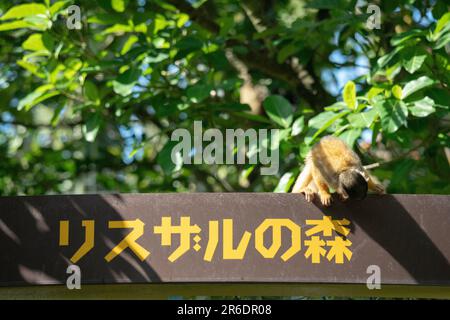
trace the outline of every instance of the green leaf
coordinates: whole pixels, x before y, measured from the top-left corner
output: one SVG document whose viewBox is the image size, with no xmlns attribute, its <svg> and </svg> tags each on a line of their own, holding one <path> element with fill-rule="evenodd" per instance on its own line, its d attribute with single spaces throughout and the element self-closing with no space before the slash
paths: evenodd
<svg viewBox="0 0 450 320">
<path fill-rule="evenodd" d="M 19 19 L 35 15 L 39 15 L 40 14 L 44 15 L 47 13 L 47 9 L 45 5 L 41 4 L 31 3 L 29 4 L 23 4 L 15 6 L 8 10 L 4 15 L 0 17 L 0 20 L 15 19 Z"/>
<path fill-rule="evenodd" d="M 438 39 L 436 43 L 433 47 L 434 50 L 438 50 L 445 46 L 446 44 L 450 42 L 450 33 L 448 33 Z"/>
<path fill-rule="evenodd" d="M 31 27 L 31 24 L 26 21 L 20 20 L 16 21 L 10 22 L 0 24 L 0 31 L 5 31 Z"/>
<path fill-rule="evenodd" d="M 347 130 L 341 134 L 340 133 L 339 138 L 343 140 L 346 144 L 352 148 L 353 148 L 354 145 L 356 141 L 360 136 L 362 131 L 361 129 L 350 129 L 352 130 Z"/>
<path fill-rule="evenodd" d="M 374 99 L 376 97 L 382 93 L 383 93 L 385 89 L 380 87 L 373 87 L 368 91 L 367 96 L 367 98 L 370 100 Z"/>
<path fill-rule="evenodd" d="M 256 165 L 252 165 L 248 164 L 246 165 L 245 165 L 243 170 L 241 172 L 238 179 L 246 181 L 250 175 L 254 170 L 256 167 Z M 247 156 L 250 157 L 252 156 L 247 153 Z M 250 150 L 249 151 L 250 153 Z"/>
<path fill-rule="evenodd" d="M 96 86 L 93 82 L 89 81 L 86 81 L 84 85 L 84 95 L 91 101 L 98 105 L 99 103 L 100 105 L 100 100 L 98 90 Z"/>
<path fill-rule="evenodd" d="M 182 13 L 181 12 L 178 16 L 177 22 L 177 26 L 178 28 L 182 28 L 186 23 L 187 22 L 188 22 L 190 18 L 189 15 Z"/>
<path fill-rule="evenodd" d="M 424 31 L 419 29 L 414 29 L 395 35 L 391 40 L 391 45 L 395 47 L 405 42 L 410 39 L 418 37 L 424 34 Z"/>
<path fill-rule="evenodd" d="M 394 85 L 392 89 L 393 96 L 399 100 L 403 99 L 402 98 L 402 90 L 401 86 L 397 85 Z"/>
<path fill-rule="evenodd" d="M 113 81 L 113 88 L 114 92 L 122 96 L 127 96 L 132 93 L 133 89 L 139 78 L 141 74 L 141 70 L 137 68 L 131 68 L 126 71 L 118 76 L 116 80 Z"/>
<path fill-rule="evenodd" d="M 186 94 L 190 101 L 194 103 L 199 103 L 201 102 L 210 96 L 211 88 L 211 86 L 202 84 L 196 84 L 186 89 Z"/>
<path fill-rule="evenodd" d="M 43 15 L 34 15 L 32 16 L 28 16 L 23 19 L 23 21 L 26 21 L 29 25 L 29 27 L 35 29 L 40 30 L 44 30 L 48 29 L 52 26 L 52 22 L 47 16 Z"/>
<path fill-rule="evenodd" d="M 15 63 L 28 71 L 34 75 L 40 78 L 45 78 L 45 74 L 39 71 L 39 66 L 36 65 L 23 60 L 19 60 Z"/>
<path fill-rule="evenodd" d="M 343 92 L 343 100 L 351 110 L 352 110 L 356 109 L 357 105 L 356 94 L 356 86 L 354 82 L 352 81 L 348 81 L 344 87 Z"/>
<path fill-rule="evenodd" d="M 63 104 L 59 104 L 55 109 L 53 113 L 53 115 L 50 121 L 51 125 L 54 127 L 58 124 L 63 113 L 62 110 L 63 110 L 65 106 Z"/>
<path fill-rule="evenodd" d="M 18 110 L 20 110 L 24 109 L 27 111 L 37 104 L 49 98 L 58 94 L 59 93 L 55 91 L 51 92 L 48 92 L 55 88 L 54 87 L 54 86 L 50 84 L 46 84 L 39 87 L 19 101 L 18 106 Z"/>
<path fill-rule="evenodd" d="M 381 129 L 381 123 L 379 122 L 374 122 L 372 128 L 372 135 L 371 144 L 372 146 L 376 145 L 376 143 L 379 133 Z"/>
<path fill-rule="evenodd" d="M 288 129 L 283 129 L 279 130 L 279 134 L 278 137 L 279 141 L 287 141 L 289 138 L 291 134 L 291 128 L 286 128 Z"/>
<path fill-rule="evenodd" d="M 381 122 L 383 130 L 388 133 L 393 133 L 397 131 L 401 126 L 407 126 L 408 107 L 401 101 L 390 99 L 388 100 L 384 100 L 378 101 L 375 105 L 381 118 Z"/>
<path fill-rule="evenodd" d="M 85 137 L 86 141 L 91 142 L 95 141 L 97 135 L 101 124 L 101 119 L 100 114 L 96 113 L 90 115 L 85 124 L 83 125 L 82 130 Z"/>
<path fill-rule="evenodd" d="M 131 35 L 126 41 L 123 46 L 120 53 L 123 55 L 127 53 L 138 40 L 138 37 L 135 35 Z"/>
<path fill-rule="evenodd" d="M 427 57 L 427 52 L 423 48 L 414 46 L 416 47 L 407 48 L 409 50 L 405 50 L 402 55 L 403 59 L 402 64 L 405 69 L 406 70 L 411 74 L 415 73 L 423 64 Z"/>
<path fill-rule="evenodd" d="M 54 38 L 51 36 L 49 32 L 44 32 L 42 35 L 42 41 L 45 48 L 49 51 L 53 51 L 55 42 Z"/>
<path fill-rule="evenodd" d="M 170 56 L 167 54 L 163 53 L 159 53 L 158 55 L 154 57 L 152 56 L 147 56 L 144 61 L 146 63 L 152 64 L 156 64 L 161 62 L 168 58 Z"/>
<path fill-rule="evenodd" d="M 302 117 L 297 118 L 294 122 L 292 126 L 292 129 L 291 136 L 296 136 L 300 134 L 301 134 L 304 129 L 305 125 L 304 116 L 300 116 Z"/>
<path fill-rule="evenodd" d="M 325 111 L 332 111 L 337 112 L 342 111 L 348 109 L 348 107 L 346 103 L 341 101 L 339 101 L 331 105 L 324 108 Z"/>
<path fill-rule="evenodd" d="M 311 145 L 306 143 L 301 143 L 299 147 L 299 156 L 303 159 L 305 159 L 307 156 L 312 147 Z"/>
<path fill-rule="evenodd" d="M 53 16 L 58 13 L 62 11 L 62 10 L 70 3 L 66 0 L 62 1 L 58 1 L 51 5 L 50 9 L 49 10 L 51 15 Z"/>
<path fill-rule="evenodd" d="M 436 25 L 436 27 L 433 33 L 433 37 L 434 36 L 436 40 L 439 34 L 450 21 L 450 12 L 448 12 L 442 16 L 438 21 Z"/>
<path fill-rule="evenodd" d="M 155 106 L 156 111 L 156 115 L 159 117 L 165 117 L 170 116 L 179 111 L 178 107 L 177 109 L 177 104 L 173 102 L 169 103 L 166 103 L 162 105 L 159 105 Z"/>
<path fill-rule="evenodd" d="M 176 43 L 175 47 L 179 50 L 175 57 L 173 58 L 176 60 L 181 59 L 187 56 L 189 53 L 200 50 L 203 46 L 203 42 L 199 38 L 191 36 L 187 36 L 189 37 L 184 37 Z"/>
<path fill-rule="evenodd" d="M 387 54 L 381 57 L 377 60 L 377 64 L 379 68 L 383 68 L 395 58 L 398 53 L 404 49 L 403 45 L 398 47 L 397 46 L 394 50 Z"/>
<path fill-rule="evenodd" d="M 270 119 L 282 127 L 287 128 L 289 127 L 293 120 L 293 110 L 291 104 L 284 97 L 277 95 L 272 95 L 264 99 L 263 106 L 266 112 Z"/>
<path fill-rule="evenodd" d="M 42 34 L 40 33 L 37 33 L 30 35 L 22 44 L 23 49 L 31 51 L 36 51 L 47 50 L 42 39 Z"/>
<path fill-rule="evenodd" d="M 309 129 L 307 134 L 305 138 L 305 143 L 308 144 L 312 143 L 320 134 L 326 130 L 331 126 L 338 120 L 346 115 L 350 113 L 350 111 L 345 111 L 338 113 L 327 111 L 321 113 L 314 117 L 309 120 L 308 125 Z"/>
<path fill-rule="evenodd" d="M 292 172 L 288 172 L 284 174 L 283 175 L 279 181 L 278 185 L 276 187 L 273 192 L 278 193 L 284 193 L 288 192 L 291 186 L 295 180 L 295 177 Z"/>
<path fill-rule="evenodd" d="M 427 97 L 424 98 L 409 105 L 409 109 L 414 116 L 419 117 L 425 117 L 435 112 L 436 110 L 434 107 L 435 103 L 431 98 Z"/>
<path fill-rule="evenodd" d="M 330 120 L 336 117 L 340 113 L 336 113 L 331 111 L 327 111 L 319 114 L 315 116 L 308 121 L 308 128 L 310 129 L 314 129 L 318 130 L 323 127 L 324 123 L 326 123 Z"/>
<path fill-rule="evenodd" d="M 402 67 L 401 62 L 395 62 L 397 63 L 390 65 L 392 66 L 387 67 L 385 71 L 385 75 L 388 79 L 392 81 L 400 72 Z"/>
<path fill-rule="evenodd" d="M 118 34 L 118 35 L 129 32 L 132 32 L 133 30 L 132 26 L 124 24 L 116 24 L 102 31 L 102 34 Z"/>
<path fill-rule="evenodd" d="M 155 35 L 156 36 L 159 31 L 164 29 L 168 24 L 168 22 L 165 18 L 164 16 L 158 15 L 154 20 L 152 24 L 153 26 L 153 35 Z"/>
<path fill-rule="evenodd" d="M 161 150 L 158 154 L 157 158 L 157 162 L 161 167 L 166 175 L 170 175 L 175 172 L 180 170 L 183 165 L 183 160 L 182 155 L 180 151 L 173 155 L 174 159 L 172 159 L 172 149 L 179 143 L 175 141 L 168 141 Z"/>
<path fill-rule="evenodd" d="M 111 0 L 111 7 L 117 12 L 124 12 L 127 5 L 128 0 Z"/>
<path fill-rule="evenodd" d="M 404 99 L 410 95 L 426 87 L 430 86 L 434 84 L 434 80 L 426 76 L 423 76 L 415 80 L 409 82 L 404 86 L 403 90 L 403 94 L 402 98 Z"/>
<path fill-rule="evenodd" d="M 30 104 L 25 107 L 25 110 L 28 111 L 34 106 L 44 101 L 60 94 L 58 91 L 51 91 L 42 95 L 37 98 Z"/>
<path fill-rule="evenodd" d="M 365 112 L 355 113 L 349 114 L 347 118 L 350 124 L 353 128 L 369 128 L 372 124 L 378 114 L 377 110 L 374 108 L 371 109 Z"/>
</svg>

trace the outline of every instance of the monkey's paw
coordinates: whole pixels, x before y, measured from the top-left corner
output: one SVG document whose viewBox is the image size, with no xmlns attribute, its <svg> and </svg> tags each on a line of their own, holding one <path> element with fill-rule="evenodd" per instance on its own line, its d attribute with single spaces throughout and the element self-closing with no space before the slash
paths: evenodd
<svg viewBox="0 0 450 320">
<path fill-rule="evenodd" d="M 306 188 L 301 191 L 301 194 L 302 192 L 305 196 L 305 198 L 308 202 L 312 202 L 314 198 L 315 194 L 313 190 L 310 188 Z"/>
<path fill-rule="evenodd" d="M 324 193 L 320 194 L 320 200 L 322 204 L 322 205 L 327 206 L 327 207 L 331 205 L 332 199 L 331 194 L 322 194 Z"/>
</svg>

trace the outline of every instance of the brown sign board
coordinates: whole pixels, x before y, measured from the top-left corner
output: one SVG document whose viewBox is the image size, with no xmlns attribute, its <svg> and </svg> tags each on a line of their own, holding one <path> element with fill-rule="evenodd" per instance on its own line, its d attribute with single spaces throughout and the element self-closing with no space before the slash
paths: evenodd
<svg viewBox="0 0 450 320">
<path fill-rule="evenodd" d="M 59 284 L 65 286 L 68 276 L 67 267 L 74 264 L 80 268 L 82 285 L 149 284 L 173 285 L 188 283 L 192 284 L 225 285 L 233 284 L 286 286 L 308 284 L 338 286 L 360 285 L 365 287 L 369 277 L 380 280 L 381 286 L 399 286 L 437 288 L 448 295 L 450 284 L 450 195 L 398 195 L 370 196 L 362 201 L 341 202 L 336 199 L 331 207 L 326 208 L 317 203 L 308 203 L 299 194 L 247 193 L 206 193 L 178 194 L 163 193 L 159 194 L 106 194 L 0 197 L 0 287 L 7 288 L 23 287 L 42 287 Z"/>
</svg>

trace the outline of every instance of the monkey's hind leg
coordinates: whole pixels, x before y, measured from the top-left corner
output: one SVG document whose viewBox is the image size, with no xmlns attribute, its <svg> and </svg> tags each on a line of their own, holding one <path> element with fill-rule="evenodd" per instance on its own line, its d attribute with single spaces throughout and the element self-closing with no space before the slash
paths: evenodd
<svg viewBox="0 0 450 320">
<path fill-rule="evenodd" d="M 303 170 L 297 179 L 292 190 L 292 193 L 304 193 L 307 201 L 310 202 L 314 199 L 314 190 L 311 188 L 312 178 L 313 180 L 312 173 L 311 163 L 308 159 Z"/>
</svg>

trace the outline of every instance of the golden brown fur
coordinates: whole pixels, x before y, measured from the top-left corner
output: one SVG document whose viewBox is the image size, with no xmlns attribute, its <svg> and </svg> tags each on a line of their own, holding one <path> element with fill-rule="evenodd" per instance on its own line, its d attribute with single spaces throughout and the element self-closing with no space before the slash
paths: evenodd
<svg viewBox="0 0 450 320">
<path fill-rule="evenodd" d="M 340 139 L 332 136 L 326 136 L 319 141 L 311 150 L 307 156 L 304 169 L 298 178 L 292 191 L 294 193 L 304 193 L 307 200 L 312 201 L 315 193 L 318 193 L 322 204 L 327 206 L 331 204 L 331 200 L 330 187 L 336 191 L 344 201 L 349 197 L 343 186 L 343 179 L 356 174 L 361 174 L 365 179 L 360 179 L 363 183 L 367 182 L 366 189 L 372 190 L 382 194 L 384 191 L 383 187 L 375 182 L 362 165 L 358 155 L 352 150 Z"/>
</svg>

